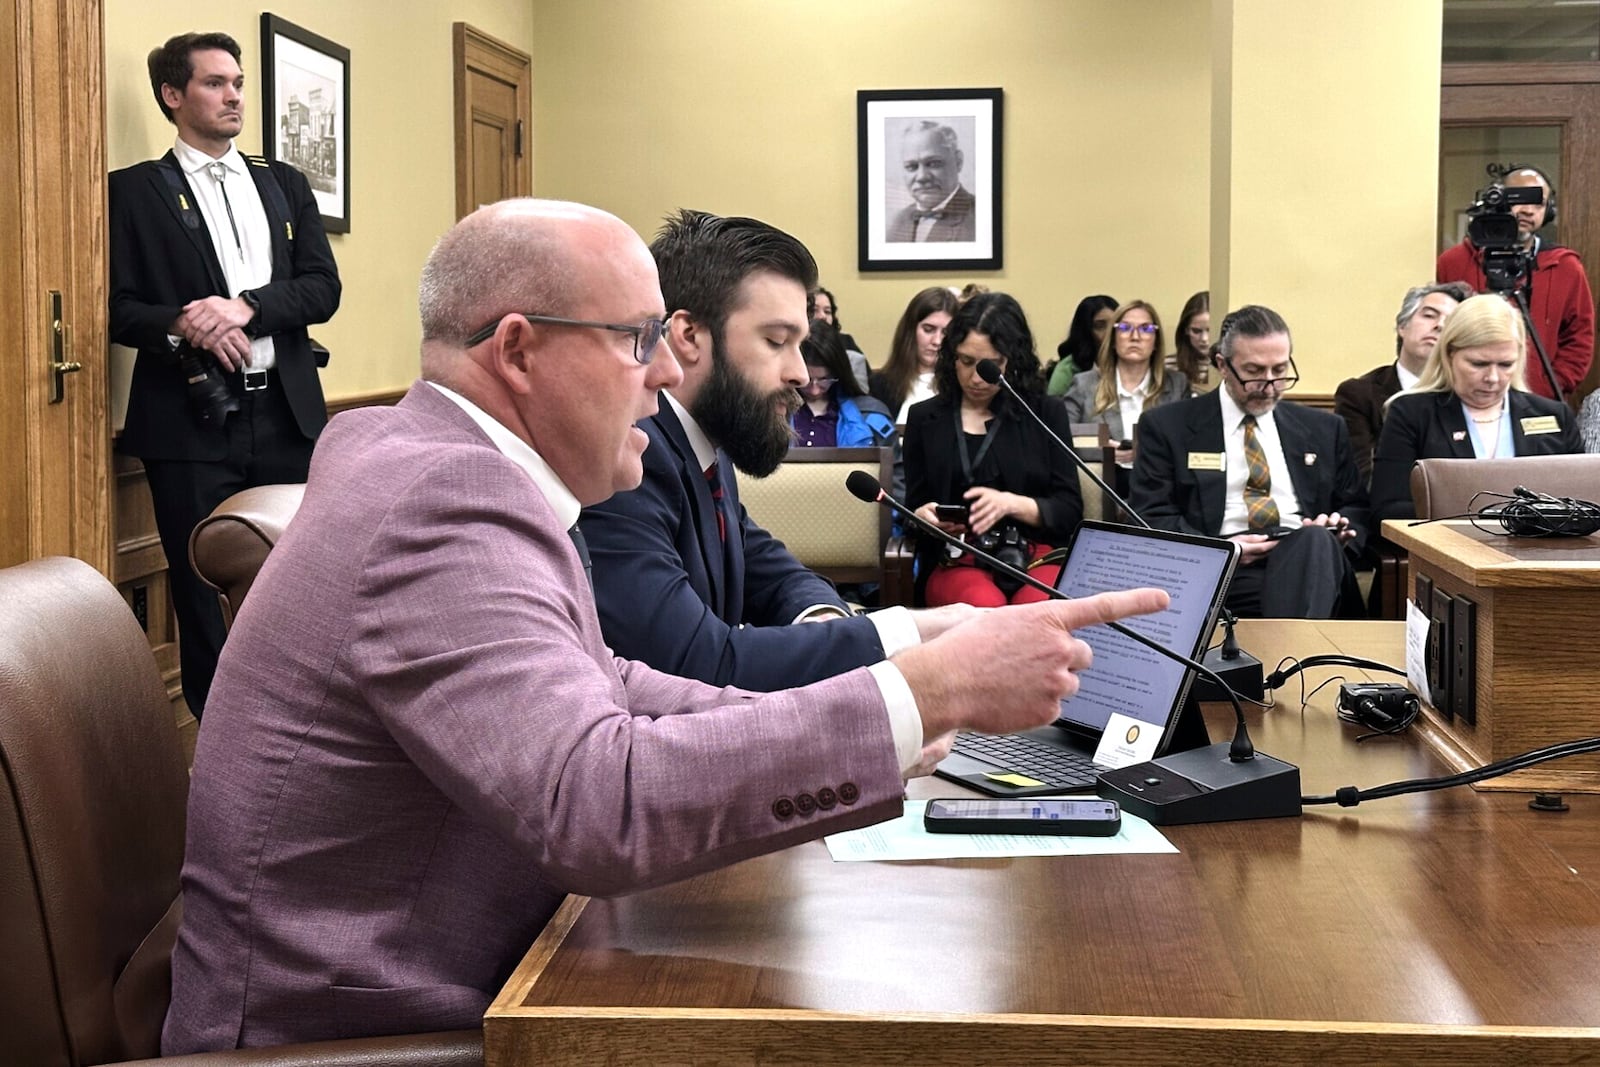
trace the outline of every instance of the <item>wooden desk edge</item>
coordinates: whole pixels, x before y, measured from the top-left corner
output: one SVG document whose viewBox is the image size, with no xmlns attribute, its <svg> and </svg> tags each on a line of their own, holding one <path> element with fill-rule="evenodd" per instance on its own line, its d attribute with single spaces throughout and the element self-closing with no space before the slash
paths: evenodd
<svg viewBox="0 0 1600 1067">
<path fill-rule="evenodd" d="M 489 1007 L 486 1017 L 514 1012 L 525 1002 L 551 959 L 583 912 L 589 900 L 586 896 L 568 895 L 546 925 Z"/>
<path fill-rule="evenodd" d="M 1045 1060 L 1070 1050 L 1075 1062 L 1181 1062 L 1202 1067 L 1232 1067 L 1268 1056 L 1280 1063 L 1314 1062 L 1323 1067 L 1392 1062 L 1428 1067 L 1435 1065 L 1588 1062 L 1600 1057 L 1600 1028 L 1447 1025 L 1335 1021 L 980 1014 L 885 1014 L 869 1015 L 790 1009 L 740 1010 L 733 1009 L 545 1007 L 518 1009 L 485 1020 L 486 1064 L 496 1067 L 535 1062 L 546 1064 L 607 1062 L 613 1064 L 802 1062 L 827 1065 L 910 1060 L 925 1065 Z"/>
<path fill-rule="evenodd" d="M 1418 530 L 1411 529 L 1415 520 L 1389 520 L 1382 523 L 1384 537 L 1413 555 L 1419 553 L 1436 567 L 1463 581 L 1482 588 L 1535 589 L 1590 588 L 1600 584 L 1600 561 L 1575 559 L 1559 560 L 1518 560 L 1509 555 L 1493 542 L 1482 542 L 1459 532 L 1473 524 L 1465 520 L 1440 520 Z M 1592 541 L 1592 538 L 1570 538 L 1572 542 Z M 1511 538 L 1501 538 L 1510 544 Z"/>
</svg>

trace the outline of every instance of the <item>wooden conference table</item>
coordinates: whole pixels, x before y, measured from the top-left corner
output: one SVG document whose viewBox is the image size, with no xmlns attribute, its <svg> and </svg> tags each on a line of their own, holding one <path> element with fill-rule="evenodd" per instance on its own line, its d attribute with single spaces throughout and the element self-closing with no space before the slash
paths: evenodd
<svg viewBox="0 0 1600 1067">
<path fill-rule="evenodd" d="M 486 1065 L 577 1063 L 1126 1064 L 1556 1064 L 1600 1062 L 1600 796 L 1568 795 L 1569 813 L 1530 812 L 1525 795 L 1454 789 L 1341 807 L 1310 807 L 1302 818 L 1166 828 L 1179 854 L 894 863 L 834 863 L 818 841 L 657 890 L 613 900 L 570 898 L 485 1016 Z M 1360 743 L 1334 716 L 1335 681 L 1316 694 L 1302 713 L 1298 677 L 1278 691 L 1278 708 L 1248 713 L 1257 749 L 1297 763 L 1308 795 L 1447 772 L 1417 734 Z M 1402 623 L 1244 622 L 1240 642 L 1272 668 L 1281 656 L 1340 650 L 1402 666 Z M 931 778 L 912 783 L 913 797 L 964 794 L 960 787 Z M 1231 712 L 1207 707 L 1213 738 L 1231 736 Z M 1307 688 L 1341 671 L 1310 670 Z"/>
</svg>

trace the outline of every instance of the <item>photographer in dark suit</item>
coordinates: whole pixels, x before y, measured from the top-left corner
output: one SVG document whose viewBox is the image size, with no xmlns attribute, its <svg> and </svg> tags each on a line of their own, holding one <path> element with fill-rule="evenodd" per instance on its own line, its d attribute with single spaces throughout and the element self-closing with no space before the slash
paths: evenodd
<svg viewBox="0 0 1600 1067">
<path fill-rule="evenodd" d="M 242 127 L 243 76 L 238 44 L 225 34 L 207 33 L 176 36 L 149 54 L 152 93 L 178 134 L 173 149 L 160 158 L 110 174 L 110 339 L 138 350 L 120 450 L 144 461 L 178 619 L 184 693 L 191 712 L 200 717 L 225 632 L 215 595 L 196 578 L 188 562 L 187 541 L 195 525 L 228 496 L 249 486 L 305 481 L 313 444 L 327 416 L 306 326 L 327 321 L 338 307 L 341 285 L 310 186 L 293 167 L 241 155 L 232 142 Z"/>
<path fill-rule="evenodd" d="M 1328 618 L 1343 606 L 1353 611 L 1360 601 L 1346 547 L 1358 548 L 1365 536 L 1366 493 L 1353 459 L 1347 428 L 1337 416 L 1281 400 L 1297 380 L 1289 330 L 1282 317 L 1271 309 L 1251 304 L 1224 318 L 1214 358 L 1224 387 L 1200 397 L 1155 408 L 1140 419 L 1130 504 L 1156 528 L 1237 539 L 1243 552 L 1225 603 L 1243 616 Z"/>
</svg>

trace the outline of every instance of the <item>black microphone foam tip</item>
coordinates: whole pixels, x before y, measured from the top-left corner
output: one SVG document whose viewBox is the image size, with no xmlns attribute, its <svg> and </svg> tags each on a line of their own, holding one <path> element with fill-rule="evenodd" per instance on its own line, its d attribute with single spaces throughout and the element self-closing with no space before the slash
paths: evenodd
<svg viewBox="0 0 1600 1067">
<path fill-rule="evenodd" d="M 882 491 L 879 481 L 864 471 L 857 470 L 851 472 L 848 476 L 846 482 L 847 489 L 856 497 L 861 500 L 869 503 L 877 501 Z"/>
<path fill-rule="evenodd" d="M 992 385 L 999 384 L 1002 374 L 999 363 L 992 359 L 982 359 L 976 365 L 976 371 L 980 378 L 987 383 Z"/>
</svg>

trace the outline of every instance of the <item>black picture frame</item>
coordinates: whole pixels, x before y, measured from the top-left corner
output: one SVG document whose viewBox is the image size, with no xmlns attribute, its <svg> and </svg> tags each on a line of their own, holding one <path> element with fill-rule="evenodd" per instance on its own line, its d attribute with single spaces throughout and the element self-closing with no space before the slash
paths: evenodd
<svg viewBox="0 0 1600 1067">
<path fill-rule="evenodd" d="M 303 173 L 311 184 L 326 232 L 344 234 L 351 231 L 350 50 L 273 14 L 261 14 L 263 153 L 270 160 L 287 162 Z"/>
<path fill-rule="evenodd" d="M 1000 270 L 1003 266 L 1002 186 L 1003 90 L 999 88 L 857 91 L 858 160 L 858 269 L 863 272 Z M 905 167 L 907 152 L 926 161 L 915 178 Z"/>
</svg>

